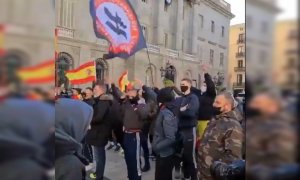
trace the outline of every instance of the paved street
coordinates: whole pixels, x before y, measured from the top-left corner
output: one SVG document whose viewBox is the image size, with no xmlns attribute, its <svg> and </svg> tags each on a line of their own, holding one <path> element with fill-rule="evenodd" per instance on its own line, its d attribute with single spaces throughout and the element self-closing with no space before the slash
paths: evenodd
<svg viewBox="0 0 300 180">
<path fill-rule="evenodd" d="M 127 175 L 126 164 L 124 158 L 117 152 L 112 151 L 114 150 L 108 150 L 110 151 L 106 151 L 106 159 L 105 176 L 111 180 L 127 180 Z M 151 169 L 149 172 L 143 173 L 142 178 L 144 180 L 154 180 L 154 176 L 155 168 L 154 166 L 155 162 L 153 161 L 151 161 Z"/>
</svg>

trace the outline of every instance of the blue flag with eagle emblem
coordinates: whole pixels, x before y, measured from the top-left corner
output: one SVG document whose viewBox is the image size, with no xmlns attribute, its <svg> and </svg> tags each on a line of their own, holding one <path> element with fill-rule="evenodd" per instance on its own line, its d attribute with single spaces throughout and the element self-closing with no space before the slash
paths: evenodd
<svg viewBox="0 0 300 180">
<path fill-rule="evenodd" d="M 93 19 L 93 25 L 96 37 L 99 38 L 106 39 L 109 43 L 109 52 L 107 56 L 106 54 L 106 59 L 108 59 L 116 57 L 127 58 L 134 54 L 138 51 L 146 47 L 146 43 L 139 23 L 136 14 L 128 0 L 90 0 L 90 12 Z"/>
</svg>

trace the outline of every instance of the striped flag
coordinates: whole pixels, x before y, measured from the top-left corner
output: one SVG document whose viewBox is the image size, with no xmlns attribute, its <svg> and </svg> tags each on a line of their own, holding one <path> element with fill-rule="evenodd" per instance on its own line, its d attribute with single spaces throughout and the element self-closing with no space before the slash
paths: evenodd
<svg viewBox="0 0 300 180">
<path fill-rule="evenodd" d="M 24 82 L 28 84 L 36 84 L 49 83 L 54 82 L 55 76 L 55 61 L 52 59 L 31 67 L 20 68 L 17 72 L 18 77 Z"/>
<path fill-rule="evenodd" d="M 3 56 L 5 54 L 4 45 L 4 32 L 5 28 L 3 24 L 0 24 L 0 56 Z"/>
<path fill-rule="evenodd" d="M 71 84 L 75 85 L 89 83 L 87 82 L 92 82 L 96 81 L 96 70 L 95 61 L 91 61 L 84 64 L 83 64 L 76 69 L 72 70 L 66 71 L 66 76 L 69 80 Z"/>
<path fill-rule="evenodd" d="M 120 77 L 118 83 L 119 81 L 119 87 L 122 92 L 124 92 L 126 90 L 126 86 L 130 85 L 130 81 L 128 79 L 128 70 L 126 70 Z"/>
</svg>

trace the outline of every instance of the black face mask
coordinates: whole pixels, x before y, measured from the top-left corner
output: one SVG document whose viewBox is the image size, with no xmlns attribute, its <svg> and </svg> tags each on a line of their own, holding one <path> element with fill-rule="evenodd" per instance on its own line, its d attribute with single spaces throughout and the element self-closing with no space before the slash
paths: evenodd
<svg viewBox="0 0 300 180">
<path fill-rule="evenodd" d="M 131 104 L 138 104 L 139 98 L 140 97 L 136 96 L 131 98 L 130 96 L 129 100 Z"/>
<path fill-rule="evenodd" d="M 221 108 L 222 107 L 213 107 L 213 115 L 216 116 L 221 114 L 222 113 Z"/>
<path fill-rule="evenodd" d="M 184 93 L 188 90 L 188 86 L 180 86 L 182 92 Z"/>
<path fill-rule="evenodd" d="M 250 108 L 250 107 L 246 109 L 246 116 L 249 117 L 257 117 L 262 116 L 262 113 L 259 109 L 255 108 Z"/>
</svg>

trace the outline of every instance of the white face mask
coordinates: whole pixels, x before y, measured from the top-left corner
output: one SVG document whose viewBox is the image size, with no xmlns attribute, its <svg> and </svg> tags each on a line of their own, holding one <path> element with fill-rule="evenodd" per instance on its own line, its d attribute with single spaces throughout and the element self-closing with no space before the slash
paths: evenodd
<svg viewBox="0 0 300 180">
<path fill-rule="evenodd" d="M 202 93 L 205 93 L 207 90 L 207 86 L 201 86 L 200 90 L 201 90 Z"/>
</svg>

